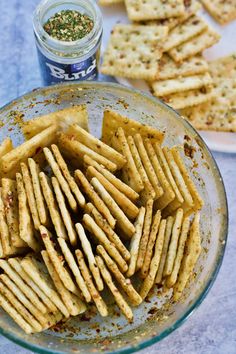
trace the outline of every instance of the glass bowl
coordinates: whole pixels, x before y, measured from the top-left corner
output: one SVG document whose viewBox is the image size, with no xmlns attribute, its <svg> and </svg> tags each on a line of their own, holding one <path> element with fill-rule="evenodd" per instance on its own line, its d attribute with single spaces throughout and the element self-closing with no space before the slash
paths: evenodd
<svg viewBox="0 0 236 354">
<path fill-rule="evenodd" d="M 93 134 L 100 137 L 103 111 L 107 108 L 112 109 L 137 121 L 148 124 L 167 133 L 164 144 L 171 145 L 188 143 L 194 148 L 194 161 L 186 157 L 186 162 L 191 172 L 192 177 L 205 201 L 205 205 L 201 213 L 201 229 L 203 250 L 196 266 L 194 276 L 184 293 L 183 299 L 178 303 L 172 303 L 168 295 L 161 297 L 157 288 L 153 289 L 153 294 L 150 299 L 134 310 L 134 324 L 128 324 L 126 320 L 118 315 L 117 307 L 113 308 L 112 316 L 104 319 L 97 315 L 91 315 L 92 309 L 89 314 L 72 319 L 60 328 L 33 335 L 26 335 L 9 317 L 4 311 L 0 310 L 0 333 L 22 346 L 40 353 L 79 353 L 83 354 L 103 352 L 108 353 L 130 353 L 146 347 L 162 339 L 178 327 L 198 307 L 205 297 L 213 283 L 221 265 L 227 237 L 228 218 L 227 203 L 223 182 L 217 166 L 207 147 L 199 135 L 190 124 L 169 107 L 155 98 L 141 92 L 114 84 L 97 82 L 84 82 L 77 84 L 59 85 L 35 90 L 13 101 L 0 110 L 1 119 L 5 124 L 0 129 L 0 141 L 7 136 L 11 137 L 16 145 L 23 141 L 23 137 L 16 123 L 72 105 L 86 103 L 88 108 L 90 129 Z"/>
</svg>

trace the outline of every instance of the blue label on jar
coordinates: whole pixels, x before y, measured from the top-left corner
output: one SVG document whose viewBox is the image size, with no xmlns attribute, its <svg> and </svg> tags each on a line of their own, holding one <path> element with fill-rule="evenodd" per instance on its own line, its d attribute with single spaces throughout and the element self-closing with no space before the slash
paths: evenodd
<svg viewBox="0 0 236 354">
<path fill-rule="evenodd" d="M 50 85 L 62 82 L 80 81 L 87 80 L 95 80 L 98 74 L 97 61 L 97 52 L 93 55 L 85 60 L 81 62 L 73 64 L 64 64 L 53 61 L 49 59 L 37 48 L 38 52 L 39 61 L 41 74 L 45 85 Z"/>
</svg>

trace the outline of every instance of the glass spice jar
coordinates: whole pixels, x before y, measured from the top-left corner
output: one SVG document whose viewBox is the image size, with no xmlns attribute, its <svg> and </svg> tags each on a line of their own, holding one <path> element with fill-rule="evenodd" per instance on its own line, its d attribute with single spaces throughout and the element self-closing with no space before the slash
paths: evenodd
<svg viewBox="0 0 236 354">
<path fill-rule="evenodd" d="M 67 0 L 63 1 L 47 0 L 43 0 L 38 6 L 34 12 L 33 23 L 40 68 L 43 81 L 45 85 L 55 84 L 61 82 L 68 82 L 82 80 L 94 80 L 97 78 L 100 52 L 100 48 L 102 36 L 102 14 L 95 0 Z M 59 40 L 49 35 L 44 28 L 44 24 L 54 15 L 63 10 L 72 10 L 88 16 L 93 20 L 93 27 L 91 31 L 82 38 L 74 41 L 65 41 Z"/>
</svg>

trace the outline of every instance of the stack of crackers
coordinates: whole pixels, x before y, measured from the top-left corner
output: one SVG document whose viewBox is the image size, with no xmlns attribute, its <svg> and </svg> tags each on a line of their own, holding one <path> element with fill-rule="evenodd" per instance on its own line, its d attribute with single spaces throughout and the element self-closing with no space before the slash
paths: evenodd
<svg viewBox="0 0 236 354">
<path fill-rule="evenodd" d="M 147 81 L 153 95 L 161 99 L 174 109 L 181 110 L 188 108 L 187 114 L 183 113 L 185 117 L 191 116 L 191 121 L 194 126 L 199 129 L 231 131 L 235 131 L 235 117 L 231 117 L 223 123 L 225 114 L 220 113 L 218 108 L 216 116 L 211 124 L 199 124 L 199 120 L 206 121 L 205 117 L 196 117 L 195 111 L 205 111 L 214 104 L 215 96 L 221 93 L 219 81 L 214 77 L 215 73 L 209 68 L 215 64 L 206 62 L 202 54 L 204 50 L 212 46 L 220 40 L 220 35 L 213 30 L 197 13 L 201 6 L 197 1 L 152 1 L 126 0 L 125 4 L 128 16 L 132 24 L 118 24 L 113 28 L 109 43 L 104 55 L 101 70 L 103 74 L 125 77 L 131 79 L 142 79 Z M 226 77 L 230 79 L 230 73 L 226 72 Z M 228 124 L 228 120 L 232 120 L 232 124 Z M 230 60 L 226 58 L 222 62 Z M 216 118 L 220 115 L 220 119 Z"/>
<path fill-rule="evenodd" d="M 110 110 L 104 112 L 102 135 L 101 141 L 88 132 L 88 115 L 86 106 L 82 105 L 52 113 L 26 122 L 22 128 L 27 140 L 20 146 L 13 148 L 11 140 L 7 139 L 1 144 L 0 237 L 0 266 L 3 272 L 0 276 L 0 305 L 26 333 L 41 332 L 61 321 L 85 312 L 90 303 L 95 305 L 99 314 L 105 318 L 112 311 L 106 302 L 107 290 L 113 298 L 112 308 L 116 304 L 129 322 L 134 320 L 132 307 L 140 305 L 156 283 L 164 292 L 172 291 L 174 301 L 178 301 L 192 276 L 201 251 L 200 214 L 203 202 L 186 166 L 183 147 L 172 147 L 162 146 L 164 133 L 152 127 L 141 124 Z"/>
</svg>

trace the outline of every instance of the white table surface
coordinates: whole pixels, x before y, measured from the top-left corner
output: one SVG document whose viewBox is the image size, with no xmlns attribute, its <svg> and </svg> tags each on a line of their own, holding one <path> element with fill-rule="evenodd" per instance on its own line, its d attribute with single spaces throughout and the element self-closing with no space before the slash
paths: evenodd
<svg viewBox="0 0 236 354">
<path fill-rule="evenodd" d="M 213 153 L 222 174 L 228 198 L 230 217 L 228 242 L 222 267 L 216 281 L 207 297 L 198 310 L 177 330 L 167 338 L 140 353 L 148 352 L 152 354 L 179 354 L 183 353 L 190 354 L 236 354 L 236 348 L 236 235 L 236 155 L 219 153 Z M 0 0 L 0 106 L 34 88 L 41 86 L 40 78 L 32 30 L 32 13 L 38 1 L 34 0 Z M 5 338 L 0 336 L 0 354 L 26 354 L 30 352 L 12 343 Z M 103 77 L 101 79 L 111 79 Z"/>
</svg>

